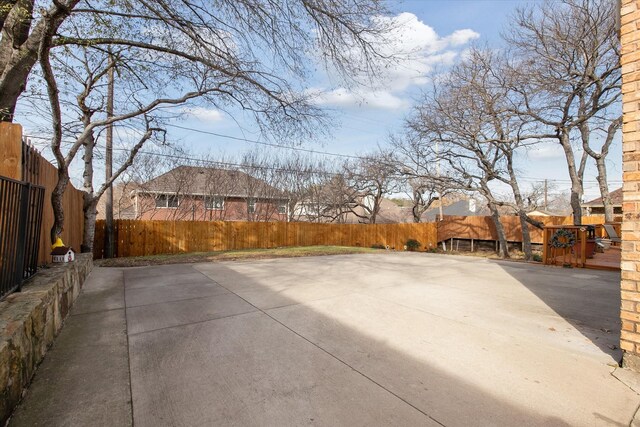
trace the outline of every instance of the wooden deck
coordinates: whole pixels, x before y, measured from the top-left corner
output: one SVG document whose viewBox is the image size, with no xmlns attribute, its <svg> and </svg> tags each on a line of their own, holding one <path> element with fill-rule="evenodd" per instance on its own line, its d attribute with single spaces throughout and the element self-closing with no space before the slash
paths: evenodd
<svg viewBox="0 0 640 427">
<path fill-rule="evenodd" d="M 586 260 L 585 268 L 599 269 L 606 270 L 612 270 L 619 271 L 621 267 L 620 268 L 621 258 L 621 249 L 619 246 L 615 247 L 612 246 L 603 253 L 596 252 L 593 258 Z"/>
<path fill-rule="evenodd" d="M 620 271 L 621 251 L 619 246 L 616 247 L 612 246 L 603 253 L 596 252 L 593 258 L 587 258 L 584 268 L 605 270 Z M 557 256 L 555 266 L 562 266 L 564 261 L 564 256 Z"/>
</svg>

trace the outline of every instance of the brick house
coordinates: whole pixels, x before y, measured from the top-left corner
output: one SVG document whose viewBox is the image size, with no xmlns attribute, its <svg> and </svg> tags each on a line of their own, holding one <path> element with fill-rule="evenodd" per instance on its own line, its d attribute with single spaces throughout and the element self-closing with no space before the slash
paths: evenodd
<svg viewBox="0 0 640 427">
<path fill-rule="evenodd" d="M 593 215 L 604 215 L 604 205 L 601 197 L 597 198 L 592 200 L 581 204 L 582 209 L 582 213 L 584 216 Z M 616 190 L 611 192 L 610 196 L 614 211 L 614 215 L 622 215 L 622 204 L 623 196 L 622 187 Z"/>
<path fill-rule="evenodd" d="M 240 171 L 215 168 L 180 166 L 166 173 L 139 185 L 131 194 L 136 219 L 149 220 L 236 221 L 288 221 L 288 200 L 282 192 L 264 181 Z"/>
</svg>

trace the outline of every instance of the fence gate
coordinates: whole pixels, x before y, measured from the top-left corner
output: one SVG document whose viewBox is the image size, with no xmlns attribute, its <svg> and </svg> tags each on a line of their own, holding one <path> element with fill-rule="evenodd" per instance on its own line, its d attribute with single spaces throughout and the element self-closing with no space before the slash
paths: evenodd
<svg viewBox="0 0 640 427">
<path fill-rule="evenodd" d="M 0 300 L 13 291 L 19 291 L 24 280 L 36 273 L 37 265 L 44 197 L 44 188 L 4 177 L 0 177 Z"/>
</svg>

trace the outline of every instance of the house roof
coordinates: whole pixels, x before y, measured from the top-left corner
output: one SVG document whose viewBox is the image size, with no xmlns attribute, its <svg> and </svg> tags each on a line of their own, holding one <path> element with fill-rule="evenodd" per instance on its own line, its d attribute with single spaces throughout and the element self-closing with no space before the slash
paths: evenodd
<svg viewBox="0 0 640 427">
<path fill-rule="evenodd" d="M 284 192 L 270 185 L 263 180 L 254 177 L 242 171 L 214 168 L 186 166 L 179 166 L 141 185 L 137 191 L 141 193 L 159 193 L 205 195 L 220 195 L 232 197 L 272 199 L 286 199 Z"/>
<path fill-rule="evenodd" d="M 476 202 L 476 207 L 475 211 L 470 210 L 470 199 L 466 200 L 460 200 L 449 205 L 443 206 L 443 215 L 456 216 L 477 216 L 486 214 L 486 208 L 481 204 Z M 435 221 L 439 217 L 440 211 L 438 207 L 427 210 L 422 216 L 422 221 L 425 222 Z"/>
<path fill-rule="evenodd" d="M 610 193 L 611 201 L 614 206 L 622 206 L 622 187 L 611 192 Z M 587 202 L 583 203 L 582 206 L 585 207 L 603 206 L 602 196 Z"/>
</svg>

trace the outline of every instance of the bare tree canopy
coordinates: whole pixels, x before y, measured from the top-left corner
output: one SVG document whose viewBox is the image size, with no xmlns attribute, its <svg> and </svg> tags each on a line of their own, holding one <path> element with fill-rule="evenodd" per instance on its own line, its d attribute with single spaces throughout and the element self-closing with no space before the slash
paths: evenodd
<svg viewBox="0 0 640 427">
<path fill-rule="evenodd" d="M 235 0 L 199 1 L 171 0 L 93 2 L 74 0 L 43 2 L 20 0 L 6 4 L 1 13 L 0 64 L 0 120 L 12 120 L 20 97 L 28 84 L 38 89 L 40 82 L 46 89 L 53 132 L 51 146 L 59 168 L 59 181 L 51 197 L 56 217 L 51 239 L 60 231 L 64 221 L 61 199 L 69 179 L 68 168 L 80 149 L 84 149 L 85 220 L 94 223 L 97 200 L 101 194 L 131 163 L 143 144 L 163 133 L 162 118 L 167 116 L 166 108 L 199 99 L 210 108 L 249 114 L 263 134 L 275 135 L 288 141 L 316 136 L 324 114 L 311 102 L 305 79 L 311 70 L 322 64 L 346 81 L 373 76 L 377 67 L 389 60 L 377 51 L 391 25 L 390 21 L 381 19 L 387 12 L 381 0 L 322 1 L 316 0 L 280 1 L 262 0 L 240 1 Z M 130 142 L 130 155 L 100 189 L 93 188 L 93 161 L 95 146 L 100 133 L 115 123 L 123 123 L 138 130 L 136 141 Z M 106 79 L 116 69 L 120 79 L 113 113 L 106 110 Z M 93 226 L 88 226 L 84 246 L 90 250 Z M 63 137 L 71 137 L 75 141 L 63 149 Z M 33 73 L 37 60 L 41 64 L 39 73 Z"/>
<path fill-rule="evenodd" d="M 506 41 L 511 45 L 514 63 L 511 90 L 519 101 L 513 107 L 517 113 L 531 117 L 539 124 L 541 132 L 557 142 L 563 149 L 571 182 L 571 202 L 575 224 L 581 224 L 581 200 L 583 193 L 583 177 L 589 156 L 595 159 L 599 174 L 598 179 L 603 198 L 609 201 L 604 162 L 611 140 L 599 150 L 591 149 L 596 143 L 592 130 L 600 128 L 604 133 L 617 130 L 616 121 L 620 115 L 619 104 L 621 92 L 620 52 L 615 20 L 617 3 L 609 0 L 562 0 L 545 2 L 520 9 L 514 17 L 514 24 L 505 36 Z M 576 149 L 575 140 L 581 141 L 576 145 L 582 149 L 580 154 Z"/>
<path fill-rule="evenodd" d="M 181 80 L 181 68 L 207 69 L 214 80 L 227 82 L 229 96 L 242 104 L 250 100 L 241 93 L 251 87 L 252 94 L 262 96 L 262 109 L 274 104 L 287 109 L 293 92 L 289 76 L 304 77 L 311 66 L 323 61 L 344 76 L 361 75 L 363 71 L 373 71 L 371 58 L 377 55 L 374 45 L 384 31 L 385 20 L 376 19 L 388 13 L 381 0 L 307 0 L 285 1 L 257 0 L 201 0 L 99 1 L 62 0 L 50 1 L 20 0 L 3 3 L 0 13 L 1 37 L 0 44 L 0 120 L 11 120 L 19 97 L 25 89 L 30 73 L 41 51 L 66 46 L 84 46 L 99 50 L 116 47 L 127 50 L 159 72 L 166 72 Z"/>
</svg>

